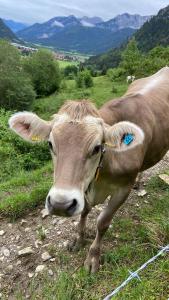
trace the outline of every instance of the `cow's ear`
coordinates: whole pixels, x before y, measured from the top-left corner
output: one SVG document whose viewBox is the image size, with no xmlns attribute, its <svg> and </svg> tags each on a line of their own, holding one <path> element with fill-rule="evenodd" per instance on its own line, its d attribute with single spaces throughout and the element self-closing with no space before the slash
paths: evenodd
<svg viewBox="0 0 169 300">
<path fill-rule="evenodd" d="M 133 123 L 126 121 L 122 121 L 110 127 L 106 127 L 105 132 L 105 137 L 106 145 L 116 151 L 125 151 L 129 149 L 133 148 L 140 144 L 143 144 L 144 138 L 144 133 L 142 129 L 138 126 Z"/>
<path fill-rule="evenodd" d="M 35 114 L 30 112 L 20 112 L 11 116 L 9 120 L 9 125 L 11 129 L 24 139 L 31 142 L 38 142 L 42 141 L 47 140 L 51 131 L 51 122 L 48 122 L 40 118 Z"/>
</svg>

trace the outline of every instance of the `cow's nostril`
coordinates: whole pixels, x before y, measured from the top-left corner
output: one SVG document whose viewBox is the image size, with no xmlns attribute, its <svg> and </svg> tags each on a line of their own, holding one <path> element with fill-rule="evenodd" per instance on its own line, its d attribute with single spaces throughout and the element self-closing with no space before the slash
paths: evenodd
<svg viewBox="0 0 169 300">
<path fill-rule="evenodd" d="M 76 209 L 77 204 L 77 200 L 75 199 L 73 199 L 71 204 L 67 209 L 68 213 L 69 213 L 73 214 Z"/>
</svg>

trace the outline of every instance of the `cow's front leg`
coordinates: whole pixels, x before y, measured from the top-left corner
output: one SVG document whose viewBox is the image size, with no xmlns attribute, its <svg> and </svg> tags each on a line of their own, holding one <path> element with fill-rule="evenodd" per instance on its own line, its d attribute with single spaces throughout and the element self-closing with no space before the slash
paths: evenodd
<svg viewBox="0 0 169 300">
<path fill-rule="evenodd" d="M 87 270 L 92 272 L 92 273 L 96 272 L 99 268 L 100 254 L 101 241 L 103 236 L 108 228 L 111 222 L 113 216 L 119 207 L 121 206 L 128 196 L 130 192 L 132 185 L 125 187 L 119 189 L 113 196 L 109 201 L 107 206 L 101 213 L 98 218 L 97 223 L 97 230 L 95 239 L 92 244 L 89 250 L 89 252 L 85 261 L 84 265 Z"/>
<path fill-rule="evenodd" d="M 68 250 L 71 251 L 78 251 L 83 245 L 84 247 L 85 241 L 85 233 L 87 217 L 90 211 L 91 211 L 91 208 L 86 202 L 85 207 L 81 215 L 80 220 L 77 226 L 77 228 L 78 236 L 72 241 L 68 244 Z"/>
</svg>

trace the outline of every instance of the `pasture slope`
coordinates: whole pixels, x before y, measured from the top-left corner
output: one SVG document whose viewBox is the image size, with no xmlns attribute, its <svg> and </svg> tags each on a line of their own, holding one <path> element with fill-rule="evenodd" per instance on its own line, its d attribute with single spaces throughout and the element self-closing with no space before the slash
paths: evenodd
<svg viewBox="0 0 169 300">
<path fill-rule="evenodd" d="M 151 257 L 163 246 L 169 242 L 169 186 L 160 179 L 157 174 L 162 172 L 169 173 L 166 171 L 169 165 L 169 154 L 153 168 L 145 172 L 142 181 L 142 188 L 146 189 L 147 194 L 140 198 L 134 189 L 129 198 L 113 219 L 112 224 L 104 239 L 100 273 L 93 275 L 87 274 L 83 268 L 83 262 L 95 233 L 96 218 L 102 209 L 101 205 L 91 211 L 88 221 L 87 242 L 83 249 L 76 253 L 69 252 L 66 248 L 68 242 L 75 238 L 75 228 L 77 224 L 78 218 L 68 219 L 50 216 L 42 218 L 41 211 L 44 207 L 44 200 L 52 181 L 52 166 L 50 162 L 40 169 L 30 172 L 23 171 L 12 178 L 0 183 L 0 238 L 0 295 L 3 300 L 10 299 L 22 300 L 26 299 L 63 300 L 100 300 L 121 283 L 129 275 L 128 270 L 134 270 Z M 109 99 L 122 95 L 126 89 L 126 83 L 112 83 L 106 78 L 100 77 L 95 79 L 95 86 L 86 90 L 76 90 L 74 81 L 67 81 L 59 94 L 35 101 L 33 109 L 46 118 L 53 114 L 66 99 L 90 98 L 96 102 L 98 106 Z M 122 300 L 165 300 L 169 298 L 169 254 L 167 253 L 140 274 L 141 282 L 135 279 L 113 299 Z M 31 253 L 25 256 L 18 256 L 18 251 L 31 246 Z M 44 252 L 48 252 L 48 259 L 44 261 Z"/>
</svg>

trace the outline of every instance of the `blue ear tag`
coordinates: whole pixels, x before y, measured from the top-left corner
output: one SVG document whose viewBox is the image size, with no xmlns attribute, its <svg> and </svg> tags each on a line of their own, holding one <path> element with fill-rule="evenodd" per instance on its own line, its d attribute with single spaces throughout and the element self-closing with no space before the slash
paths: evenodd
<svg viewBox="0 0 169 300">
<path fill-rule="evenodd" d="M 129 145 L 134 139 L 134 138 L 133 134 L 125 134 L 123 137 L 122 142 L 123 140 L 124 144 Z"/>
</svg>

